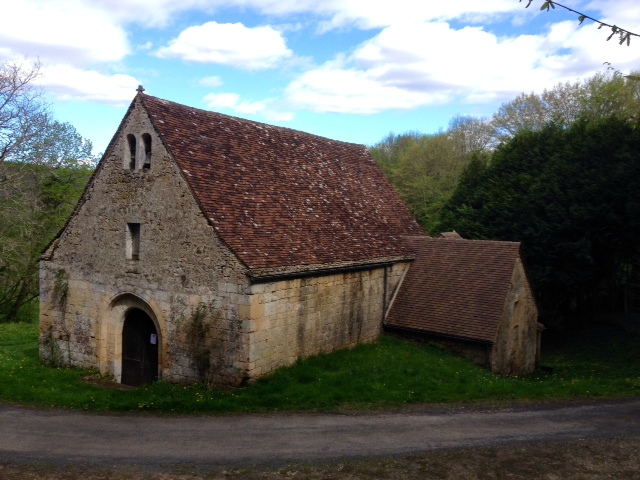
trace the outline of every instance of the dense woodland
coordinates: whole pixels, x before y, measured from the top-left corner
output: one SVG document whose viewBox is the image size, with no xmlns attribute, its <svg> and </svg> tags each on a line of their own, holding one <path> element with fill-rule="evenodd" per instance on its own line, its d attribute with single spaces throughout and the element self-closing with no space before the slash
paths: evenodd
<svg viewBox="0 0 640 480">
<path fill-rule="evenodd" d="M 506 103 L 490 118 L 455 116 L 445 130 L 432 134 L 413 132 L 390 134 L 370 149 L 374 157 L 425 230 L 432 235 L 455 229 L 465 238 L 521 241 L 541 311 L 541 320 L 549 326 L 562 327 L 594 313 L 624 312 L 629 309 L 628 293 L 640 280 L 640 82 L 616 72 L 605 72 L 583 81 L 561 84 L 540 94 L 524 93 Z M 39 65 L 0 65 L 0 322 L 19 321 L 30 314 L 29 307 L 38 296 L 37 258 L 68 219 L 95 166 L 91 143 L 81 137 L 71 124 L 57 122 L 32 81 L 39 75 Z"/>
<path fill-rule="evenodd" d="M 586 81 L 562 84 L 540 94 L 524 93 L 502 106 L 490 119 L 460 117 L 453 120 L 447 130 L 434 135 L 422 135 L 412 132 L 402 135 L 391 135 L 373 147 L 372 152 L 416 217 L 431 235 L 454 229 L 467 239 L 487 239 L 523 242 L 523 251 L 544 323 L 551 327 L 563 328 L 597 314 L 635 311 L 634 301 L 640 290 L 640 81 L 614 72 L 598 74 Z"/>
</svg>

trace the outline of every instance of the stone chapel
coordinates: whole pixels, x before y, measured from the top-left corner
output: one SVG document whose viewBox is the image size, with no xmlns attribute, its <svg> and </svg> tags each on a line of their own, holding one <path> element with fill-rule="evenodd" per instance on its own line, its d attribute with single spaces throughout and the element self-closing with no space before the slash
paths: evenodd
<svg viewBox="0 0 640 480">
<path fill-rule="evenodd" d="M 96 369 L 122 383 L 135 386 L 160 379 L 175 382 L 206 382 L 216 385 L 243 385 L 304 357 L 375 340 L 382 331 L 395 298 L 423 297 L 420 291 L 404 297 L 397 294 L 420 250 L 409 238 L 427 238 L 376 163 L 366 147 L 185 106 L 145 94 L 140 87 L 69 220 L 43 254 L 40 263 L 40 356 L 46 361 Z M 416 268 L 430 268 L 429 259 L 415 264 Z M 532 297 L 527 283 L 522 299 Z"/>
</svg>

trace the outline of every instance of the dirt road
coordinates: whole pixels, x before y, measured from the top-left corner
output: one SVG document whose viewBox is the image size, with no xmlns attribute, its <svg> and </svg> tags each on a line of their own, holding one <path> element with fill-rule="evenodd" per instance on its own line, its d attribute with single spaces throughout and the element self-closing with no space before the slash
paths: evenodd
<svg viewBox="0 0 640 480">
<path fill-rule="evenodd" d="M 291 461 L 326 461 L 398 455 L 464 447 L 483 447 L 522 443 L 629 437 L 640 438 L 640 399 L 592 403 L 481 409 L 476 407 L 414 410 L 395 413 L 353 414 L 278 414 L 217 417 L 172 417 L 137 415 L 98 415 L 54 410 L 45 411 L 0 404 L 0 460 L 11 462 L 40 462 L 102 466 L 133 466 L 150 470 L 186 465 L 222 466 L 281 465 Z"/>
</svg>

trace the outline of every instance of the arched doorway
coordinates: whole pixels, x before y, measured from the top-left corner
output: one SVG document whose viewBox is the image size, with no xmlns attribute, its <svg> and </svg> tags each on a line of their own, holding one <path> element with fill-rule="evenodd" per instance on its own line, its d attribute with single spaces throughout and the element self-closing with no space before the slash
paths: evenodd
<svg viewBox="0 0 640 480">
<path fill-rule="evenodd" d="M 126 314 L 122 332 L 122 370 L 121 383 L 132 386 L 137 386 L 158 380 L 158 335 L 154 323 L 147 313 L 137 308 L 132 308 Z"/>
</svg>

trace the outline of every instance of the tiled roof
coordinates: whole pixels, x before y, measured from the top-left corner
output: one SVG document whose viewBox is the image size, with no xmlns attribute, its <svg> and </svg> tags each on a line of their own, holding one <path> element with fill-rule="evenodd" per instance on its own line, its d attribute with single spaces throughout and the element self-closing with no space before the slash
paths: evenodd
<svg viewBox="0 0 640 480">
<path fill-rule="evenodd" d="M 264 270 L 315 265 L 366 263 L 378 259 L 387 259 L 411 255 L 402 238 L 409 235 L 422 235 L 421 229 L 375 162 L 365 146 L 336 141 L 301 132 L 189 107 L 139 93 L 138 99 L 148 112 L 153 125 L 189 183 L 203 211 L 222 239 L 250 269 Z"/>
<path fill-rule="evenodd" d="M 446 336 L 491 343 L 495 341 L 501 315 L 504 307 L 512 276 L 520 250 L 520 243 L 422 237 L 408 239 L 417 255 L 406 275 L 389 313 L 387 320 L 389 326 Z"/>
</svg>

